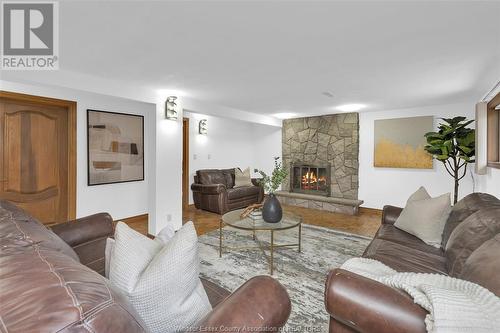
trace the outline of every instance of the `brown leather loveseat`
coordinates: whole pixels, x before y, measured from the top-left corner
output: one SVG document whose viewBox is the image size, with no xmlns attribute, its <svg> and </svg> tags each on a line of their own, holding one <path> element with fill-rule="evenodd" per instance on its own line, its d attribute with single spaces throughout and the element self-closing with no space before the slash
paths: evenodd
<svg viewBox="0 0 500 333">
<path fill-rule="evenodd" d="M 252 179 L 253 186 L 234 187 L 235 183 L 235 173 L 234 169 L 208 169 L 204 170 L 198 170 L 194 178 L 194 182 L 191 186 L 193 193 L 193 198 L 196 208 L 213 212 L 219 214 L 223 214 L 229 211 L 249 206 L 249 205 L 262 202 L 264 197 L 264 191 L 262 187 L 258 185 L 256 179 Z"/>
<path fill-rule="evenodd" d="M 104 213 L 57 225 L 50 230 L 23 211 L 7 201 L 0 200 L 0 324 L 0 332 L 41 333 L 57 332 L 130 333 L 148 332 L 147 328 L 125 297 L 97 272 L 103 272 L 105 239 L 113 234 L 112 217 Z M 275 280 L 269 277 L 261 276 L 249 280 L 232 294 L 209 282 L 203 281 L 207 293 L 214 308 L 196 328 L 202 331 L 210 331 L 210 327 L 249 327 L 256 328 L 269 327 L 280 328 L 287 322 L 291 307 L 286 290 Z"/>
<path fill-rule="evenodd" d="M 455 205 L 446 223 L 443 235 L 442 248 L 437 248 L 427 245 L 419 239 L 393 226 L 403 209 L 386 205 L 383 210 L 382 223 L 373 240 L 364 252 L 364 257 L 378 260 L 398 271 L 407 272 L 438 273 L 474 282 L 488 289 L 500 297 L 500 200 L 488 194 L 474 193 L 464 198 Z M 404 292 L 392 288 L 375 281 L 341 269 L 335 269 L 330 272 L 326 283 L 325 298 L 326 309 L 330 315 L 330 332 L 371 332 L 386 333 L 393 332 L 422 333 L 426 332 L 424 321 L 427 312 L 414 303 L 412 298 Z"/>
</svg>

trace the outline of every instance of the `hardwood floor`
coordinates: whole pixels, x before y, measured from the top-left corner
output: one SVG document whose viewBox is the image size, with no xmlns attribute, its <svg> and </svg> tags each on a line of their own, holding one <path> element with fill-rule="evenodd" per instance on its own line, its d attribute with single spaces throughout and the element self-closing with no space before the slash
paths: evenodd
<svg viewBox="0 0 500 333">
<path fill-rule="evenodd" d="M 217 214 L 201 210 L 196 209 L 194 205 L 189 205 L 188 208 L 183 211 L 183 224 L 189 221 L 193 221 L 198 235 L 201 235 L 217 229 L 219 228 L 219 223 L 221 216 Z"/>
<path fill-rule="evenodd" d="M 303 216 L 304 223 L 314 225 L 331 228 L 337 230 L 366 236 L 373 237 L 380 225 L 381 215 L 381 211 L 372 209 L 361 208 L 359 215 L 355 216 L 328 212 L 312 209 L 283 205 L 284 209 Z M 201 235 L 209 232 L 218 229 L 219 225 L 220 215 L 196 209 L 193 204 L 183 211 L 183 223 L 189 221 L 193 221 L 198 234 Z M 147 215 L 141 215 L 141 216 L 130 218 L 123 221 L 128 224 L 137 231 L 147 235 Z"/>
<path fill-rule="evenodd" d="M 124 219 L 118 220 L 127 223 L 130 227 L 139 232 L 145 235 L 148 235 L 148 214 L 143 214 L 145 215 L 140 215 Z"/>
<path fill-rule="evenodd" d="M 380 226 L 382 213 L 380 210 L 361 208 L 358 215 L 354 216 L 345 214 L 333 213 L 314 209 L 292 206 L 284 206 L 284 209 L 293 212 L 302 216 L 305 224 L 308 224 L 320 226 L 369 237 L 373 237 Z"/>
</svg>

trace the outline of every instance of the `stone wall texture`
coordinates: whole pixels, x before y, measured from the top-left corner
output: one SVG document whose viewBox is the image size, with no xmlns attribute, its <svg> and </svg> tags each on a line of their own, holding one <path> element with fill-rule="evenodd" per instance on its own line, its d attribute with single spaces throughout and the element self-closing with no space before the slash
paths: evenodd
<svg viewBox="0 0 500 333">
<path fill-rule="evenodd" d="M 314 164 L 330 163 L 331 167 L 331 196 L 340 198 L 353 199 L 358 199 L 359 140 L 359 116 L 357 112 L 331 115 L 284 120 L 282 131 L 282 153 L 284 166 L 291 167 L 292 162 L 302 162 Z M 290 191 L 290 178 L 283 183 L 282 190 Z"/>
</svg>

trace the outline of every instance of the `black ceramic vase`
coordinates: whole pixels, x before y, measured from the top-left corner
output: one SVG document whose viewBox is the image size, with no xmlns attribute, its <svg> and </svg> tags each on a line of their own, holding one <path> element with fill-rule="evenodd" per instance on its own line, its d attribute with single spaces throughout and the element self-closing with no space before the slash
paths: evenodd
<svg viewBox="0 0 500 333">
<path fill-rule="evenodd" d="M 267 197 L 264 203 L 262 210 L 262 216 L 264 220 L 265 221 L 269 223 L 276 223 L 281 221 L 282 217 L 282 209 L 281 205 L 279 201 L 274 194 L 270 193 Z"/>
</svg>

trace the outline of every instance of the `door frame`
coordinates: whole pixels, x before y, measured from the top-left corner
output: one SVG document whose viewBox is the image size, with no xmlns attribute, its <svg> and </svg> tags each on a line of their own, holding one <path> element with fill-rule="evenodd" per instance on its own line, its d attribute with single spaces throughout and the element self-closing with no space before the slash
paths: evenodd
<svg viewBox="0 0 500 333">
<path fill-rule="evenodd" d="M 189 118 L 183 117 L 183 147 L 182 170 L 182 208 L 187 209 L 189 205 L 189 146 Z"/>
<path fill-rule="evenodd" d="M 54 106 L 66 108 L 68 112 L 68 163 L 68 186 L 67 190 L 68 196 L 68 220 L 76 219 L 76 188 L 77 166 L 76 156 L 77 150 L 76 142 L 77 138 L 77 103 L 73 101 L 52 98 L 40 96 L 31 95 L 0 90 L 0 98 L 21 102 L 26 102 L 50 106 Z"/>
</svg>

